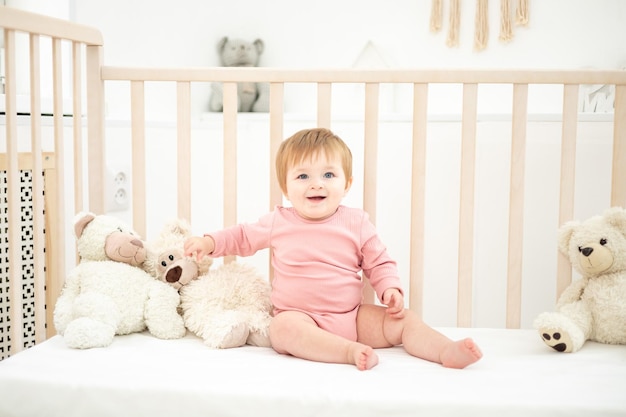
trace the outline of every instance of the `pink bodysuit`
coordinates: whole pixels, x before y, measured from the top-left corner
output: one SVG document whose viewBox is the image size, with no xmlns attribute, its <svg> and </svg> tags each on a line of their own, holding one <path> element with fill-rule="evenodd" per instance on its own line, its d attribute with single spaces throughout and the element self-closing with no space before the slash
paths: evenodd
<svg viewBox="0 0 626 417">
<path fill-rule="evenodd" d="M 256 223 L 240 224 L 209 235 L 215 240 L 215 248 L 211 256 L 218 257 L 229 255 L 250 256 L 260 249 L 271 248 L 274 273 L 271 298 L 274 308 L 274 315 L 287 310 L 304 312 L 314 320 L 319 327 L 352 340 L 356 340 L 356 315 L 362 300 L 363 285 L 359 272 L 364 271 L 380 300 L 384 291 L 389 288 L 401 288 L 396 263 L 389 256 L 366 212 L 362 210 L 340 206 L 335 214 L 322 221 L 312 221 L 301 218 L 293 208 L 277 206 L 275 210 L 260 218 Z"/>
</svg>

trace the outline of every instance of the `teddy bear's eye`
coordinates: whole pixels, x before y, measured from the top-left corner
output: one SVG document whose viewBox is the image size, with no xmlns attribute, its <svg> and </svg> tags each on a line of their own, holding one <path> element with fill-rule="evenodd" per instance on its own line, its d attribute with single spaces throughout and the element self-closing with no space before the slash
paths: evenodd
<svg viewBox="0 0 626 417">
<path fill-rule="evenodd" d="M 162 261 L 161 264 L 164 268 L 165 267 L 167 266 L 167 263 L 164 261 Z"/>
<path fill-rule="evenodd" d="M 174 260 L 174 256 L 170 254 L 168 257 L 169 260 L 172 261 Z"/>
<path fill-rule="evenodd" d="M 602 238 L 601 240 L 600 238 L 600 244 L 604 246 L 605 245 L 607 244 L 607 240 L 606 238 Z"/>
</svg>

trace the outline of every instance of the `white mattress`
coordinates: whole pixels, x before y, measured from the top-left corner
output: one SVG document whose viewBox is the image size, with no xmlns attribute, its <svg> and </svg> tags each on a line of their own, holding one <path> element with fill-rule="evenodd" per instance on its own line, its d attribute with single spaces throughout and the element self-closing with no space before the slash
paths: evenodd
<svg viewBox="0 0 626 417">
<path fill-rule="evenodd" d="M 352 366 L 316 363 L 277 354 L 269 348 L 247 347 L 224 350 L 212 350 L 202 344 L 201 340 L 191 335 L 179 340 L 163 341 L 144 333 L 119 337 L 107 348 L 84 350 L 70 350 L 58 336 L 0 362 L 0 416 L 64 416 L 116 416 L 150 417 L 167 416 L 290 416 L 478 416 L 626 416 L 626 346 L 613 346 L 589 342 L 576 354 L 563 354 L 552 351 L 543 344 L 534 330 L 457 329 L 443 328 L 442 332 L 455 339 L 470 335 L 479 343 L 484 353 L 481 361 L 463 370 L 454 370 L 411 357 L 400 348 L 379 350 L 380 364 L 372 370 L 361 372 Z"/>
</svg>

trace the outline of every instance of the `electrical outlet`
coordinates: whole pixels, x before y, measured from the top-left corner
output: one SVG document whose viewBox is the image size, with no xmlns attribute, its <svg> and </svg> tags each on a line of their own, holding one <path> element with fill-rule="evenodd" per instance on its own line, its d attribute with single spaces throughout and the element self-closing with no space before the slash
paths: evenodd
<svg viewBox="0 0 626 417">
<path fill-rule="evenodd" d="M 130 183 L 129 168 L 124 166 L 109 166 L 107 169 L 107 176 L 105 186 L 105 207 L 106 211 L 116 211 L 127 210 L 130 205 Z"/>
</svg>

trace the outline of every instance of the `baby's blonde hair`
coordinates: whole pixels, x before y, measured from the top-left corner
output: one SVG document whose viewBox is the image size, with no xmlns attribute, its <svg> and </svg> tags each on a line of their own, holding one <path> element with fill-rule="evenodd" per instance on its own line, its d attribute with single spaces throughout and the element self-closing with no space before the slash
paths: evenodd
<svg viewBox="0 0 626 417">
<path fill-rule="evenodd" d="M 326 157 L 337 156 L 341 157 L 344 174 L 346 178 L 346 187 L 352 177 L 352 155 L 350 150 L 343 140 L 326 128 L 302 129 L 282 142 L 277 152 L 275 161 L 277 178 L 282 191 L 286 194 L 287 190 L 286 186 L 288 169 L 308 158 L 313 158 L 323 152 Z"/>
</svg>

